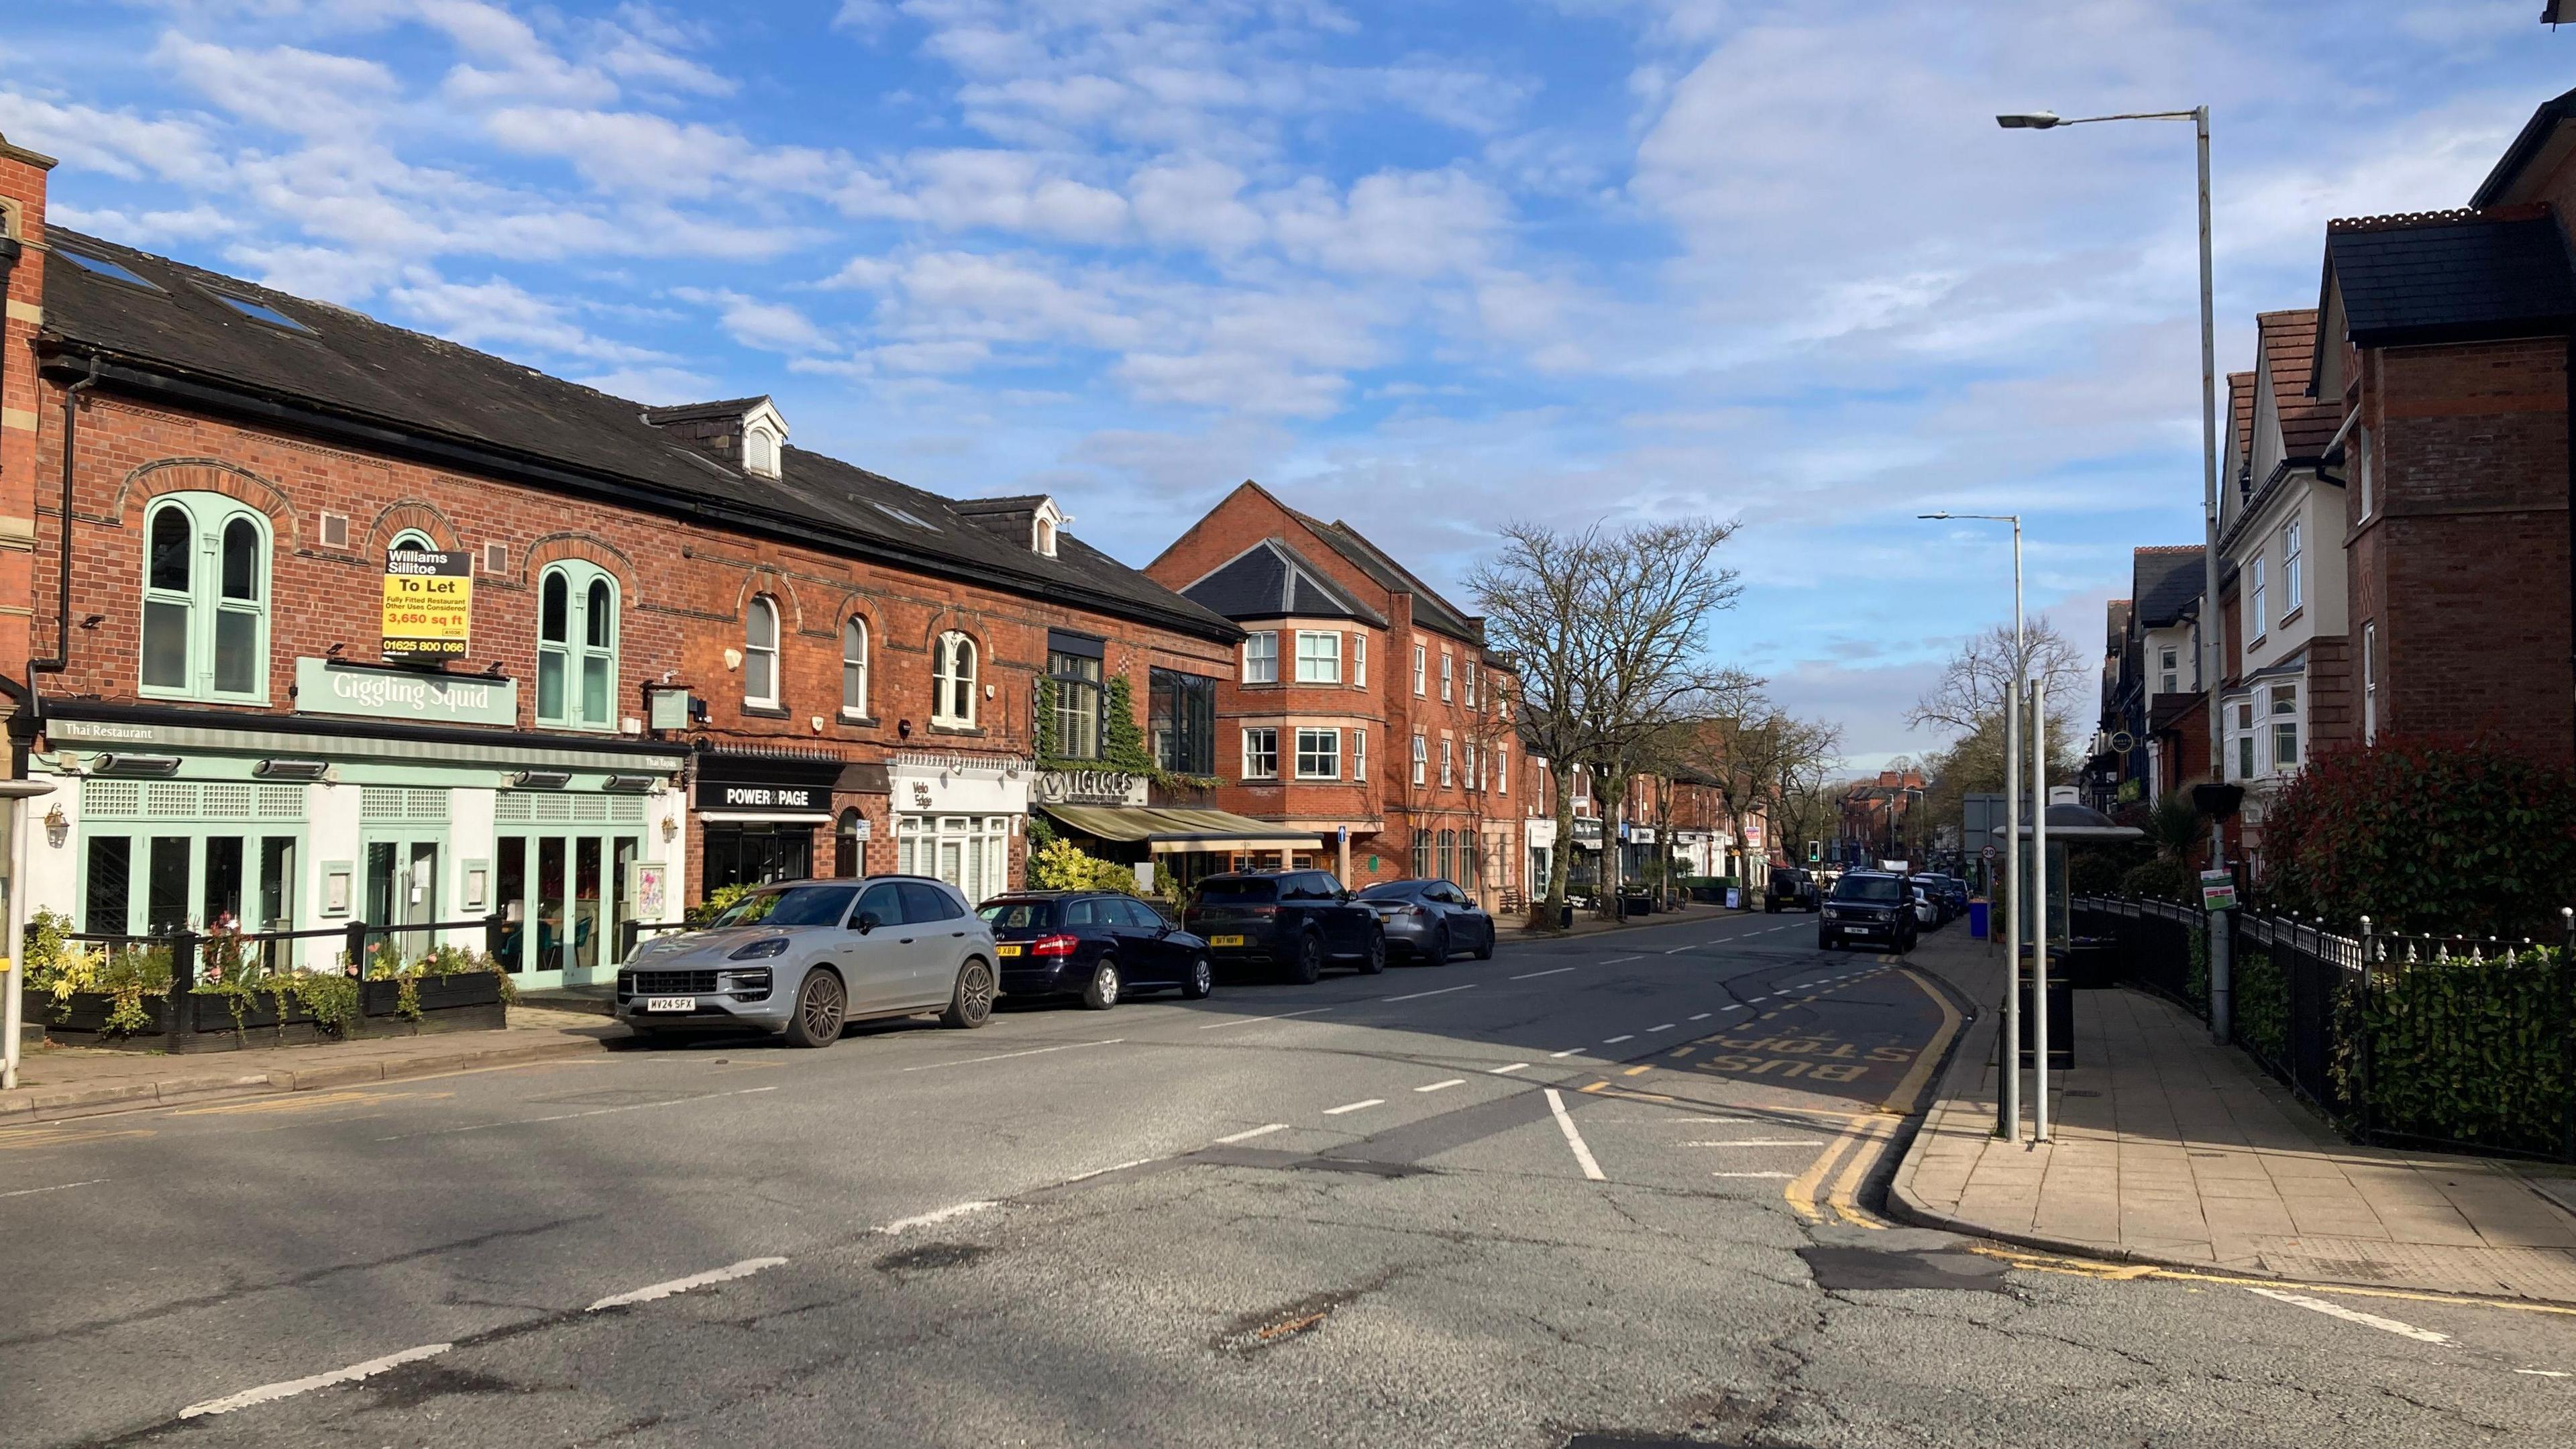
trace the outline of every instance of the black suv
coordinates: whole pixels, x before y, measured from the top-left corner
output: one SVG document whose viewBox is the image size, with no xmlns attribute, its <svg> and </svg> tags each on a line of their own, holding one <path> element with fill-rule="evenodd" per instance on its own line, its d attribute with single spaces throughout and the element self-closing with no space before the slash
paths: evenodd
<svg viewBox="0 0 2576 1449">
<path fill-rule="evenodd" d="M 1375 910 L 1355 900 L 1328 872 L 1237 872 L 1204 877 L 1193 887 L 1182 917 L 1184 929 L 1206 939 L 1218 964 L 1250 963 L 1285 968 L 1293 981 L 1310 984 L 1318 979 L 1327 960 L 1346 962 L 1365 975 L 1384 970 L 1387 945 Z"/>
<path fill-rule="evenodd" d="M 1078 995 L 1084 1007 L 1104 1011 L 1132 992 L 1176 988 L 1189 1000 L 1206 998 L 1212 990 L 1213 965 L 1206 941 L 1175 928 L 1152 904 L 1115 891 L 1020 891 L 989 900 L 977 912 L 994 930 L 1001 989 L 1006 996 Z"/>
<path fill-rule="evenodd" d="M 1918 925 L 1913 906 L 1913 891 L 1905 879 L 1891 873 L 1854 871 L 1843 874 L 1823 904 L 1819 926 L 1819 949 L 1834 950 L 1852 942 L 1878 942 L 1899 953 L 1911 951 L 1918 941 Z"/>
<path fill-rule="evenodd" d="M 1806 871 L 1797 867 L 1775 867 L 1770 870 L 1765 900 L 1765 913 L 1777 913 L 1784 909 L 1815 910 L 1819 907 L 1818 890 L 1814 878 Z"/>
</svg>

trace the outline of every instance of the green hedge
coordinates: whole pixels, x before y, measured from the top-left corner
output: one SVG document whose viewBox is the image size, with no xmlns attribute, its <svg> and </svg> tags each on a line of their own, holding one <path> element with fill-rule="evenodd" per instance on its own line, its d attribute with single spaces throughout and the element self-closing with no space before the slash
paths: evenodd
<svg viewBox="0 0 2576 1449">
<path fill-rule="evenodd" d="M 2556 1153 L 2564 1148 L 2574 1084 L 2567 1064 L 2571 978 L 2555 949 L 2535 948 L 2475 961 L 2461 958 L 2382 969 L 2361 1015 L 2369 1046 L 2368 1094 L 2371 1125 L 2375 1130 L 2527 1152 Z M 2355 1059 L 2339 1050 L 2336 1065 L 2348 1098 L 2361 1089 Z"/>
</svg>

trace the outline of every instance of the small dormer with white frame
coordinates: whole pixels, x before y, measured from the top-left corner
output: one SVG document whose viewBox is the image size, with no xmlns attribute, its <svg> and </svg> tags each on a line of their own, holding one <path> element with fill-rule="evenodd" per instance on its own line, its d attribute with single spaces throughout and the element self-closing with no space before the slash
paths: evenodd
<svg viewBox="0 0 2576 1449">
<path fill-rule="evenodd" d="M 742 466 L 745 471 L 756 476 L 774 479 L 781 477 L 784 450 L 789 434 L 788 425 L 772 400 L 764 396 L 742 418 Z"/>
<path fill-rule="evenodd" d="M 1071 515 L 1064 513 L 1051 496 L 1042 496 L 1032 512 L 1030 545 L 1034 553 L 1051 558 L 1057 556 L 1060 535 L 1063 528 L 1074 521 Z"/>
<path fill-rule="evenodd" d="M 646 410 L 643 419 L 682 443 L 753 476 L 775 479 L 782 475 L 784 449 L 790 436 L 787 423 L 771 397 L 764 396 Z"/>
</svg>

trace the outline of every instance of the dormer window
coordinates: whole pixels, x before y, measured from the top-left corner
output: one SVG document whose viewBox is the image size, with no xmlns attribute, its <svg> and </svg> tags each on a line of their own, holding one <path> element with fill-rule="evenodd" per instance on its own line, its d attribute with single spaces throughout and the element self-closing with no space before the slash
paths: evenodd
<svg viewBox="0 0 2576 1449">
<path fill-rule="evenodd" d="M 1059 536 L 1063 527 L 1073 521 L 1069 515 L 1064 514 L 1051 497 L 1041 497 L 1032 512 L 1031 545 L 1033 552 L 1045 557 L 1057 557 Z"/>
<path fill-rule="evenodd" d="M 744 435 L 744 469 L 755 475 L 774 479 L 780 477 L 780 441 L 777 435 L 764 425 L 755 424 L 746 428 Z"/>
</svg>

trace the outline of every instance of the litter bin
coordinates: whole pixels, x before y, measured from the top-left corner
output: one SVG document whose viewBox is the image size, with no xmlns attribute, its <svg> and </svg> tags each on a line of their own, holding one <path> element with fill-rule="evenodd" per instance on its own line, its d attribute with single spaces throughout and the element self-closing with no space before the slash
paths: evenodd
<svg viewBox="0 0 2576 1449">
<path fill-rule="evenodd" d="M 2070 1070 L 2075 1064 L 2072 1046 L 2074 1036 L 2071 982 L 2064 973 L 2063 957 L 2053 951 L 2046 996 L 2049 1044 L 2049 1066 L 2052 1071 Z M 2034 984 L 2026 959 L 2021 980 L 2020 1020 L 2022 1032 L 2019 1055 L 2022 1067 L 2029 1068 L 2037 1066 L 2034 1045 L 2037 1027 L 2033 997 Z"/>
<path fill-rule="evenodd" d="M 1968 906 L 1968 916 L 1971 939 L 1987 940 L 1989 933 L 1990 904 L 1982 899 L 1971 899 Z"/>
</svg>

